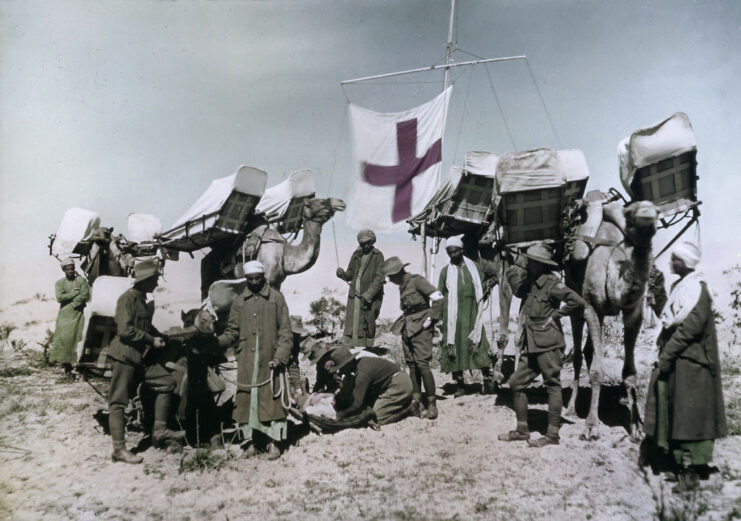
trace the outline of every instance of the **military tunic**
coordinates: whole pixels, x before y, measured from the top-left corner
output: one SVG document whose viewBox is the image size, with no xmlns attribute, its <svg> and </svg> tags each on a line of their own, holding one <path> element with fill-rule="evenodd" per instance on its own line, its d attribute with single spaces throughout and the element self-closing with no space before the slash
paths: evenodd
<svg viewBox="0 0 741 521">
<path fill-rule="evenodd" d="M 77 276 L 71 281 L 65 277 L 57 281 L 55 285 L 55 292 L 57 301 L 61 306 L 57 317 L 52 346 L 50 353 L 50 361 L 68 364 L 76 363 L 76 344 L 80 341 L 84 322 L 83 310 L 89 298 L 89 287 L 84 278 Z"/>
<path fill-rule="evenodd" d="M 123 448 L 124 440 L 124 412 L 130 400 L 135 396 L 137 381 L 143 380 L 147 388 L 160 395 L 155 402 L 154 421 L 163 428 L 166 426 L 169 404 L 169 395 L 176 387 L 175 377 L 158 362 L 159 352 L 152 349 L 154 338 L 163 336 L 151 323 L 154 312 L 154 301 L 147 302 L 145 293 L 136 287 L 132 287 L 122 294 L 117 301 L 115 317 L 117 333 L 109 348 L 108 355 L 113 361 L 111 379 L 108 396 L 110 405 L 109 426 L 115 448 Z"/>
<path fill-rule="evenodd" d="M 557 276 L 551 273 L 541 275 L 533 281 L 530 277 L 523 277 L 524 270 L 517 266 L 511 266 L 506 273 L 515 295 L 524 299 L 520 312 L 521 321 L 524 325 L 519 343 L 524 355 L 509 381 L 510 386 L 514 391 L 526 388 L 538 375 L 542 373 L 545 386 L 560 388 L 560 372 L 562 365 L 561 350 L 565 349 L 565 341 L 560 321 L 561 318 L 574 312 L 584 305 L 584 301 L 578 294 L 561 283 Z M 560 307 L 561 302 L 566 306 Z"/>
<path fill-rule="evenodd" d="M 235 351 L 238 365 L 237 380 L 240 385 L 247 386 L 252 385 L 256 354 L 259 348 L 257 382 L 261 383 L 269 380 L 271 371 L 268 365 L 271 360 L 279 359 L 285 366 L 289 361 L 293 344 L 293 336 L 288 309 L 283 295 L 277 290 L 266 284 L 257 294 L 247 289 L 233 301 L 226 329 L 218 339 L 221 347 L 227 347 L 236 343 Z M 268 383 L 258 388 L 258 420 L 262 423 L 285 419 L 286 415 L 279 398 L 273 398 L 273 390 Z M 243 386 L 236 391 L 233 419 L 239 423 L 248 423 L 250 419 L 251 390 Z M 277 377 L 274 383 L 278 384 Z"/>
<path fill-rule="evenodd" d="M 400 292 L 400 303 L 403 315 L 397 319 L 392 328 L 393 333 L 402 335 L 402 342 L 405 358 L 408 364 L 420 361 L 429 361 L 432 357 L 432 350 L 433 328 L 423 329 L 423 324 L 426 318 L 430 317 L 433 321 L 440 321 L 442 313 L 442 296 L 438 290 L 423 277 L 417 274 L 405 273 L 399 286 Z M 434 293 L 438 293 L 440 298 L 433 300 L 430 306 L 430 298 Z"/>
<path fill-rule="evenodd" d="M 343 280 L 350 282 L 347 300 L 344 331 L 345 341 L 361 347 L 369 347 L 368 343 L 374 339 L 376 331 L 375 323 L 379 315 L 384 293 L 383 288 L 385 277 L 383 271 L 384 256 L 376 247 L 367 256 L 363 254 L 361 248 L 357 248 L 353 254 L 344 275 Z M 357 328 L 357 336 L 353 336 L 354 328 Z"/>
<path fill-rule="evenodd" d="M 484 330 L 482 331 L 481 342 L 473 354 L 470 349 L 468 337 L 474 327 L 478 311 L 478 306 L 472 276 L 466 265 L 462 263 L 460 267 L 448 265 L 441 270 L 438 286 L 444 297 L 442 309 L 443 339 L 442 345 L 455 344 L 456 357 L 453 361 L 443 353 L 441 357 L 441 371 L 447 373 L 471 369 L 479 369 L 491 366 L 491 359 L 489 355 L 489 344 Z M 458 303 L 455 338 L 449 341 L 446 328 L 448 317 L 448 296 L 449 290 L 446 286 L 448 269 L 457 269 L 459 270 L 457 287 Z M 484 279 L 483 273 L 478 263 L 474 263 L 479 274 L 480 280 Z"/>
</svg>

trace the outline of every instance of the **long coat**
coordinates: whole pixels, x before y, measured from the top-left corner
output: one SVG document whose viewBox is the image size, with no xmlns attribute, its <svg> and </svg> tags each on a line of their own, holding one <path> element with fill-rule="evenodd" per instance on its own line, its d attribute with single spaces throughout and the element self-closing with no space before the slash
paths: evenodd
<svg viewBox="0 0 741 521">
<path fill-rule="evenodd" d="M 655 438 L 657 418 L 656 404 L 657 383 L 660 373 L 668 376 L 669 414 L 669 439 L 680 441 L 708 440 L 722 437 L 727 434 L 727 429 L 721 383 L 720 366 L 715 325 L 712 310 L 712 302 L 707 286 L 703 281 L 699 300 L 686 319 L 677 325 L 663 329 L 657 342 L 659 349 L 658 367 L 653 371 L 650 381 L 645 413 L 645 433 Z"/>
<path fill-rule="evenodd" d="M 266 283 L 258 293 L 253 293 L 247 288 L 233 300 L 225 332 L 218 338 L 220 347 L 228 347 L 236 342 L 235 351 L 238 365 L 237 380 L 240 385 L 252 385 L 256 354 L 258 348 L 258 384 L 270 379 L 269 361 L 277 358 L 286 366 L 290 360 L 293 337 L 288 309 L 283 295 L 277 290 L 272 288 Z M 285 419 L 286 415 L 279 398 L 274 398 L 270 384 L 258 387 L 259 421 L 263 423 Z M 250 413 L 250 388 L 241 388 L 236 391 L 233 419 L 239 423 L 248 423 Z M 276 387 L 279 381 L 275 378 Z"/>
<path fill-rule="evenodd" d="M 481 341 L 476 351 L 472 354 L 469 348 L 468 336 L 474 327 L 478 311 L 478 306 L 472 276 L 464 262 L 460 268 L 457 284 L 458 305 L 456 321 L 456 337 L 449 342 L 447 329 L 448 311 L 448 295 L 450 291 L 446 284 L 448 270 L 453 269 L 449 263 L 441 270 L 438 287 L 444 296 L 442 316 L 443 347 L 450 343 L 455 344 L 456 352 L 456 359 L 451 361 L 444 349 L 441 355 L 441 371 L 445 373 L 470 369 L 478 369 L 491 366 L 491 359 L 488 352 L 489 346 L 485 330 L 482 331 Z M 479 264 L 474 262 L 480 278 L 483 282 L 484 276 Z M 459 276 L 462 271 L 463 277 Z"/>
<path fill-rule="evenodd" d="M 50 357 L 50 362 L 73 363 L 77 360 L 76 351 L 76 344 L 81 338 L 84 320 L 83 311 L 89 297 L 89 287 L 84 278 L 77 276 L 72 282 L 65 277 L 57 281 L 55 285 L 55 292 L 60 308 L 57 318 Z"/>
<path fill-rule="evenodd" d="M 375 337 L 376 323 L 379 314 L 384 294 L 383 289 L 385 278 L 383 271 L 384 255 L 375 247 L 370 254 L 371 256 L 365 269 L 361 271 L 362 250 L 358 247 L 353 254 L 346 270 L 344 280 L 350 282 L 346 308 L 344 336 L 353 337 L 353 325 L 356 294 L 355 288 L 357 279 L 360 278 L 360 295 L 363 299 L 360 306 L 361 310 L 358 337 L 371 339 Z"/>
</svg>

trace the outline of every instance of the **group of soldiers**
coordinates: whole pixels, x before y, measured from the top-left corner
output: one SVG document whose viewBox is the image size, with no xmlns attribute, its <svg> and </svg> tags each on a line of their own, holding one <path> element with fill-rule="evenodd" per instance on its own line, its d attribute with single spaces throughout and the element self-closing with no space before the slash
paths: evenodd
<svg viewBox="0 0 741 521">
<path fill-rule="evenodd" d="M 238 369 L 232 417 L 245 443 L 245 457 L 264 451 L 269 459 L 277 459 L 286 448 L 288 408 L 307 399 L 308 389 L 299 385 L 298 356 L 301 351 L 318 368 L 315 390 L 332 390 L 338 420 L 361 416 L 383 425 L 411 416 L 433 420 L 438 417 L 435 380 L 431 368 L 434 333 L 437 323 L 442 331 L 441 372 L 451 374 L 456 386 L 455 397 L 464 394 L 463 371 L 481 370 L 484 392 L 495 392 L 489 347 L 479 310 L 487 284 L 480 264 L 465 256 L 461 237 L 450 237 L 444 246 L 450 261 L 441 271 L 437 288 L 418 274 L 410 273 L 398 256 L 384 259 L 372 230 L 362 230 L 347 269 L 337 268 L 336 276 L 349 283 L 343 342 L 335 347 L 310 338 L 299 317 L 291 317 L 283 294 L 266 282 L 264 265 L 255 260 L 244 264 L 246 289 L 234 299 L 225 328 L 217 337 L 210 328 L 199 328 L 193 341 L 201 352 L 222 353 L 232 346 Z M 709 463 L 714 439 L 726 434 L 718 366 L 717 346 L 707 287 L 694 270 L 700 255 L 696 247 L 683 243 L 672 251 L 672 271 L 681 277 L 668 297 L 655 287 L 660 305 L 667 302 L 659 344 L 661 349 L 647 404 L 649 440 L 656 440 L 657 454 L 674 454 L 675 468 L 684 469 L 683 476 L 691 475 L 689 469 Z M 560 319 L 581 311 L 586 302 L 555 275 L 557 264 L 547 243 L 536 243 L 507 265 L 506 278 L 516 296 L 522 299 L 517 344 L 522 353 L 508 384 L 513 391 L 516 428 L 498 435 L 500 441 L 523 441 L 535 448 L 559 444 L 562 401 L 560 377 L 565 341 Z M 118 332 L 109 350 L 112 366 L 109 425 L 113 444 L 112 460 L 138 464 L 143 458 L 125 449 L 124 412 L 140 381 L 154 396 L 153 444 L 163 445 L 183 439 L 185 432 L 168 429 L 175 379 L 155 355 L 166 346 L 165 336 L 152 326 L 153 304 L 145 299 L 157 286 L 160 274 L 157 262 L 148 260 L 136 264 L 134 286 L 118 298 L 115 320 Z M 374 343 L 386 279 L 398 286 L 402 314 L 394 323 L 391 331 L 400 337 L 408 374 L 392 362 L 367 351 Z M 57 283 L 57 296 L 61 306 L 57 330 L 62 345 L 66 322 L 74 321 L 87 299 L 87 288 L 66 262 L 64 279 Z M 531 439 L 527 418 L 528 401 L 525 390 L 541 374 L 548 398 L 548 426 L 545 436 Z M 703 429 L 689 428 L 686 403 L 692 404 L 692 415 L 706 417 Z M 699 380 L 704 394 L 687 396 Z M 217 433 L 211 437 L 212 447 L 221 444 Z M 281 375 L 287 386 L 281 390 Z"/>
</svg>

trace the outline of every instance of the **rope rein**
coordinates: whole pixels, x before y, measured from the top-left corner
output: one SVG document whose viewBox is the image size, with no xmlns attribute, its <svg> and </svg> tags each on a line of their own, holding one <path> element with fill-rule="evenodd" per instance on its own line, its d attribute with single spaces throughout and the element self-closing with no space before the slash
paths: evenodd
<svg viewBox="0 0 741 521">
<path fill-rule="evenodd" d="M 269 378 L 262 382 L 255 384 L 245 384 L 229 379 L 221 374 L 221 378 L 227 382 L 236 386 L 237 389 L 245 391 L 249 391 L 254 388 L 258 388 L 269 384 L 270 386 L 273 398 L 279 398 L 282 406 L 286 409 L 290 407 L 289 388 L 288 376 L 285 370 L 278 370 L 278 390 L 274 392 L 275 386 L 274 382 L 276 370 L 271 367 Z"/>
</svg>

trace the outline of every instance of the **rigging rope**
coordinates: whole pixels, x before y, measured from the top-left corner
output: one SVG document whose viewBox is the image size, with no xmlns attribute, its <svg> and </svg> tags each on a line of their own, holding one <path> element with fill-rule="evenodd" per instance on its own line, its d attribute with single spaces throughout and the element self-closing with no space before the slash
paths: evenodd
<svg viewBox="0 0 741 521">
<path fill-rule="evenodd" d="M 483 64 L 486 72 L 489 84 L 503 122 L 507 133 L 513 148 L 513 150 L 518 150 L 518 146 L 517 146 L 512 133 L 501 103 L 498 95 L 494 86 L 493 80 L 489 69 L 488 64 Z M 484 58 L 473 53 L 460 49 L 459 50 L 463 53 L 478 59 L 484 59 Z"/>
<path fill-rule="evenodd" d="M 559 148 L 562 148 L 561 142 L 550 114 L 541 92 L 536 81 L 531 67 L 529 61 L 526 57 L 525 60 L 533 82 L 547 116 Z"/>
<path fill-rule="evenodd" d="M 468 99 L 472 82 L 472 78 L 474 67 L 471 67 L 468 80 L 468 84 L 464 99 L 463 108 L 461 111 L 461 117 L 455 143 L 453 154 L 454 159 L 457 155 L 459 143 L 463 128 L 463 120 L 465 116 Z"/>
</svg>

